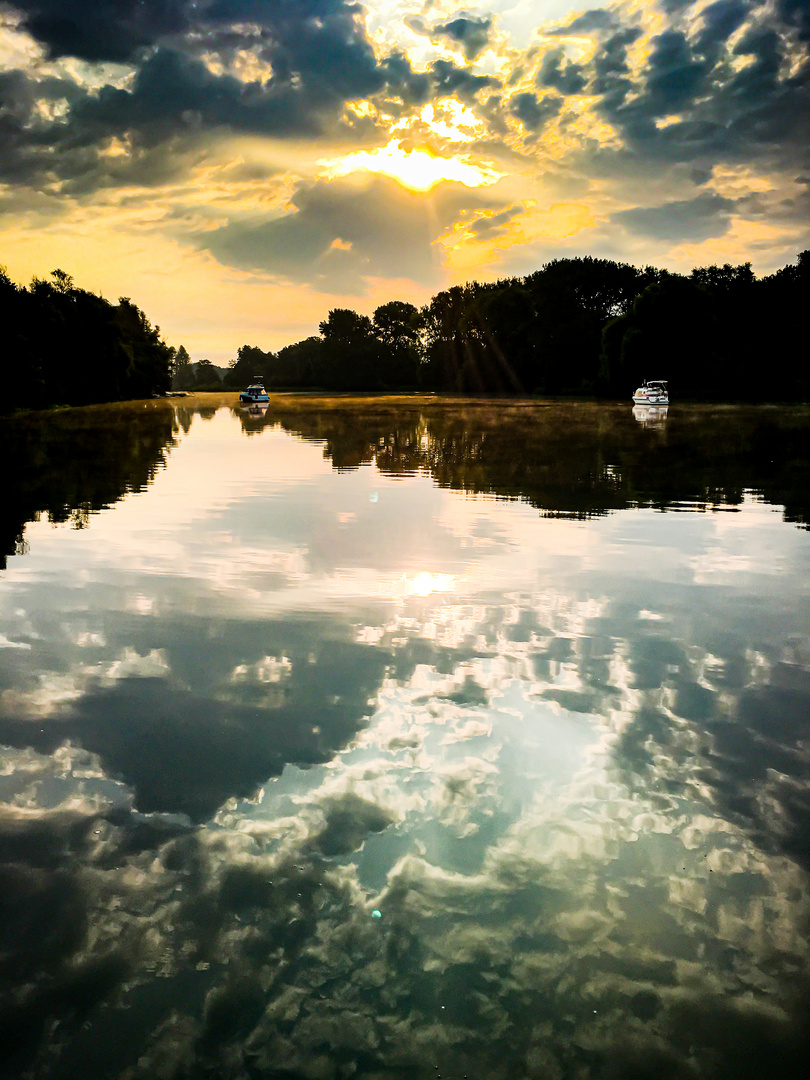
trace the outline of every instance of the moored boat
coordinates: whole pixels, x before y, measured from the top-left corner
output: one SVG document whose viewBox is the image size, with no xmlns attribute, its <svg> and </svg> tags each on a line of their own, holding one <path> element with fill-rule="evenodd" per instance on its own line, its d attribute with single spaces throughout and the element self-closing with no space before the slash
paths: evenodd
<svg viewBox="0 0 810 1080">
<path fill-rule="evenodd" d="M 257 382 L 248 386 L 246 390 L 240 392 L 239 399 L 240 403 L 250 405 L 261 404 L 265 404 L 269 402 L 269 397 L 262 383 Z"/>
<path fill-rule="evenodd" d="M 666 380 L 644 380 L 641 386 L 635 390 L 632 401 L 637 405 L 669 405 L 668 389 Z"/>
</svg>

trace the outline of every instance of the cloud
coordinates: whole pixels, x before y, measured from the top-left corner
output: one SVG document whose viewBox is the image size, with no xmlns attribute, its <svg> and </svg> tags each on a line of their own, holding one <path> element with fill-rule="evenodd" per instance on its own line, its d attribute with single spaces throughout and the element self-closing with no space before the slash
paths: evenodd
<svg viewBox="0 0 810 1080">
<path fill-rule="evenodd" d="M 243 82 L 231 74 L 215 75 L 202 61 L 177 51 L 159 49 L 139 68 L 131 90 L 106 87 L 96 96 L 86 98 L 74 114 L 77 126 L 97 127 L 101 132 L 121 134 L 152 129 L 158 137 L 178 131 L 220 127 L 240 132 L 280 135 L 315 133 L 320 127 L 319 120 L 336 102 L 326 93 L 320 108 L 310 107 L 307 93 L 289 84 L 274 81 L 267 85 Z"/>
<path fill-rule="evenodd" d="M 652 207 L 630 209 L 612 215 L 611 220 L 624 226 L 633 232 L 647 237 L 674 242 L 687 240 L 700 241 L 724 235 L 729 227 L 731 213 L 735 207 L 735 202 L 715 194 L 704 193 L 691 200 L 674 201 Z"/>
<path fill-rule="evenodd" d="M 625 146 L 605 155 L 605 164 L 617 178 L 626 170 L 628 177 L 637 171 L 631 157 L 641 153 L 649 160 L 669 163 L 699 161 L 706 165 L 724 161 L 752 160 L 761 168 L 794 168 L 807 159 L 806 142 L 800 133 L 810 117 L 810 95 L 806 92 L 810 63 L 806 49 L 790 44 L 776 20 L 756 19 L 751 5 L 733 0 L 722 0 L 704 9 L 690 30 L 671 27 L 649 39 L 649 55 L 640 68 L 630 71 L 627 50 L 644 36 L 639 26 L 624 26 L 611 35 L 598 50 L 585 72 L 591 79 L 589 90 L 598 96 L 597 110 L 620 132 Z M 790 54 L 795 74 L 786 75 L 786 59 Z M 656 122 L 664 117 L 672 119 L 662 125 Z"/>
<path fill-rule="evenodd" d="M 446 22 L 430 24 L 420 15 L 405 15 L 404 24 L 415 33 L 435 40 L 444 38 L 462 46 L 466 60 L 471 63 L 488 46 L 494 19 L 490 16 L 473 16 L 466 14 L 460 14 Z"/>
<path fill-rule="evenodd" d="M 734 32 L 739 29 L 751 13 L 751 5 L 743 0 L 715 0 L 717 1 L 701 11 L 701 24 L 695 43 L 696 51 L 706 57 L 711 62 L 719 57 L 721 46 L 725 44 Z"/>
<path fill-rule="evenodd" d="M 539 86 L 555 88 L 564 95 L 573 95 L 581 93 L 585 89 L 586 81 L 582 65 L 571 62 L 564 62 L 565 52 L 561 49 L 548 51 L 544 56 L 536 80 Z"/>
<path fill-rule="evenodd" d="M 524 210 L 522 204 L 506 208 L 502 211 L 478 218 L 469 225 L 469 229 L 478 240 L 488 240 L 504 234 L 506 224 Z"/>
<path fill-rule="evenodd" d="M 153 44 L 165 35 L 178 33 L 188 27 L 191 4 L 188 0 L 159 0 L 145 4 L 139 0 L 98 0 L 93 5 L 92 17 L 84 0 L 13 0 L 13 7 L 23 14 L 23 25 L 37 41 L 42 43 L 50 57 L 71 56 L 90 61 L 126 61 L 142 48 Z"/>
<path fill-rule="evenodd" d="M 491 75 L 477 75 L 455 65 L 449 61 L 440 59 L 433 62 L 430 67 L 430 72 L 434 83 L 435 91 L 439 96 L 456 95 L 463 101 L 471 103 L 479 92 L 487 88 L 499 88 L 501 84 L 500 80 Z"/>
<path fill-rule="evenodd" d="M 355 141 L 373 134 L 377 122 L 368 119 L 343 121 L 344 104 L 386 94 L 401 97 L 401 109 L 419 106 L 434 96 L 456 96 L 469 103 L 483 90 L 500 85 L 492 75 L 476 75 L 448 60 L 436 60 L 426 72 L 415 72 L 405 53 L 395 48 L 378 56 L 368 36 L 357 6 L 337 0 L 312 0 L 296 5 L 227 0 L 198 8 L 189 2 L 146 6 L 126 0 L 102 6 L 98 20 L 80 19 L 79 7 L 67 9 L 64 23 L 47 19 L 49 0 L 23 11 L 57 55 L 75 54 L 85 59 L 128 59 L 132 69 L 128 80 L 107 78 L 91 88 L 80 71 L 74 79 L 17 71 L 1 73 L 0 116 L 5 145 L 0 174 L 11 181 L 44 188 L 66 179 L 71 195 L 86 196 L 101 188 L 138 183 L 158 185 L 191 168 L 197 156 L 231 134 L 298 140 L 329 136 Z M 81 24 L 88 33 L 70 52 Z"/>
<path fill-rule="evenodd" d="M 776 9 L 783 23 L 787 26 L 797 30 L 802 42 L 810 42 L 810 8 L 805 0 L 777 0 Z"/>
<path fill-rule="evenodd" d="M 54 167 L 54 148 L 64 136 L 67 124 L 61 113 L 74 107 L 86 94 L 73 80 L 51 76 L 36 79 L 19 69 L 0 72 L 0 134 L 3 144 L 3 152 L 0 156 L 0 177 L 7 183 L 24 185 L 36 180 L 42 180 Z"/>
<path fill-rule="evenodd" d="M 463 46 L 465 58 L 469 61 L 474 60 L 488 45 L 490 32 L 493 21 L 491 17 L 469 17 L 459 16 L 444 24 L 435 25 L 432 29 L 433 34 L 447 37 Z"/>
<path fill-rule="evenodd" d="M 510 100 L 510 110 L 530 132 L 538 132 L 561 111 L 564 99 L 551 93 L 540 98 L 532 92 L 522 92 L 514 95 Z"/>
<path fill-rule="evenodd" d="M 695 57 L 685 35 L 679 31 L 669 30 L 652 39 L 652 51 L 647 68 L 645 111 L 650 116 L 666 115 L 677 112 L 691 103 L 700 91 L 706 74 L 706 65 Z"/>
<path fill-rule="evenodd" d="M 628 94 L 633 89 L 627 57 L 628 49 L 643 35 L 638 27 L 630 27 L 614 33 L 597 52 L 593 61 L 593 92 L 601 98 L 598 108 L 610 119 L 614 118 L 624 104 Z"/>
<path fill-rule="evenodd" d="M 487 200 L 458 184 L 444 183 L 430 194 L 409 191 L 391 179 L 375 178 L 361 181 L 324 181 L 300 187 L 291 201 L 293 210 L 280 218 L 240 220 L 196 236 L 195 240 L 226 264 L 286 277 L 293 281 L 316 283 L 329 291 L 361 293 L 370 277 L 408 278 L 425 284 L 437 280 L 437 256 L 431 245 L 456 219 L 462 207 L 486 206 Z"/>
<path fill-rule="evenodd" d="M 83 0 L 13 0 L 13 7 L 23 14 L 22 26 L 44 45 L 50 57 L 71 56 L 90 61 L 127 61 L 137 59 L 146 49 L 170 38 L 179 39 L 191 31 L 198 36 L 233 33 L 238 37 L 251 39 L 251 27 L 270 32 L 262 41 L 281 68 L 286 61 L 291 70 L 314 73 L 320 61 L 324 71 L 351 68 L 351 60 L 365 59 L 372 54 L 354 4 L 345 0 L 300 0 L 293 6 L 282 0 L 215 0 L 200 4 L 193 0 L 97 0 L 91 18 Z"/>
<path fill-rule="evenodd" d="M 768 6 L 745 0 L 710 0 L 709 4 L 609 5 L 564 18 L 543 25 L 528 48 L 507 47 L 500 29 L 518 17 L 515 7 L 429 5 L 420 16 L 403 3 L 293 0 L 108 0 L 89 7 L 77 0 L 18 0 L 3 25 L 0 64 L 20 69 L 0 71 L 0 212 L 19 276 L 30 275 L 37 235 L 67 251 L 87 209 L 99 205 L 98 230 L 114 217 L 135 251 L 145 229 L 160 233 L 160 242 L 177 251 L 180 218 L 228 223 L 210 234 L 224 264 L 268 270 L 263 243 L 285 280 L 361 293 L 379 268 L 392 267 L 361 204 L 336 191 L 347 212 L 361 213 L 353 241 L 346 241 L 317 192 L 320 163 L 361 149 L 381 150 L 397 137 L 406 150 L 446 154 L 449 108 L 465 105 L 475 137 L 464 146 L 471 165 L 482 154 L 503 174 L 504 203 L 545 207 L 575 191 L 590 222 L 606 222 L 614 207 L 653 206 L 691 199 L 702 182 L 710 194 L 732 197 L 719 179 L 723 167 L 747 169 L 753 191 L 771 185 L 769 198 L 736 203 L 737 224 L 719 246 L 733 259 L 749 254 L 759 269 L 771 269 L 802 244 L 807 207 L 792 194 L 793 177 L 810 174 L 806 133 L 810 120 L 810 30 L 804 2 L 779 0 Z M 625 220 L 623 230 L 597 225 L 576 243 L 576 251 L 683 266 L 687 250 L 652 232 L 640 247 Z M 404 278 L 424 284 L 439 282 L 431 245 L 441 233 L 414 207 L 415 239 L 403 247 Z M 272 194 L 257 175 L 253 188 L 248 170 L 256 161 L 278 177 L 277 187 L 300 192 L 290 206 L 297 228 L 254 213 Z M 478 263 L 474 240 L 494 227 L 459 230 L 446 259 L 447 281 L 493 270 Z M 538 240 L 522 254 L 498 253 L 500 270 L 562 251 L 562 238 L 548 240 L 537 214 L 525 218 Z M 296 333 L 316 324 L 315 295 L 298 293 Z M 304 239 L 301 252 L 278 250 L 286 229 Z M 499 234 L 505 247 L 533 237 L 511 229 Z M 238 326 L 217 329 L 224 355 Z M 196 274 L 221 274 L 212 260 L 198 259 Z M 259 232 L 253 244 L 238 231 L 251 218 Z M 443 130 L 420 115 L 428 103 L 442 119 Z M 260 326 L 267 317 L 255 292 L 253 321 Z M 210 284 L 188 290 L 190 310 Z M 773 236 L 760 231 L 765 211 L 771 215 Z M 218 277 L 220 288 L 239 289 L 233 277 Z M 16 222 L 24 220 L 25 244 L 19 244 Z M 245 170 L 227 168 L 234 158 L 245 159 Z M 406 231 L 394 212 L 397 238 Z M 268 329 L 282 345 L 282 328 Z M 310 259 L 312 272 L 296 269 Z M 197 310 L 198 326 L 210 317 Z"/>
<path fill-rule="evenodd" d="M 618 25 L 618 15 L 610 10 L 597 8 L 583 13 L 564 27 L 560 27 L 554 30 L 553 34 L 557 36 L 566 36 L 585 35 L 595 32 L 611 30 Z"/>
</svg>

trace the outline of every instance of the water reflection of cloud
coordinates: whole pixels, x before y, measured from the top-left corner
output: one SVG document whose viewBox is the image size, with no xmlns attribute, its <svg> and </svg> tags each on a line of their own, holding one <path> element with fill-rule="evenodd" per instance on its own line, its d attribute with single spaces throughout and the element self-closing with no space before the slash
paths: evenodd
<svg viewBox="0 0 810 1080">
<path fill-rule="evenodd" d="M 745 1026 L 752 1054 L 774 1049 L 782 1062 L 788 1052 L 795 1009 L 773 981 L 761 987 L 763 934 L 800 957 L 805 948 L 791 895 L 798 882 L 788 862 L 769 863 L 731 826 L 719 834 L 714 817 L 673 816 L 642 804 L 594 770 L 563 800 L 537 798 L 504 834 L 476 875 L 452 872 L 409 854 L 396 863 L 375 903 L 384 913 L 378 927 L 369 917 L 368 902 L 350 867 L 318 868 L 305 854 L 336 809 L 361 821 L 373 803 L 336 798 L 328 784 L 321 799 L 322 816 L 275 854 L 263 854 L 251 837 L 228 832 L 166 840 L 157 852 L 163 879 L 131 873 L 118 878 L 114 889 L 139 901 L 107 911 L 94 951 L 103 957 L 115 940 L 131 963 L 136 939 L 140 960 L 159 955 L 169 997 L 163 1014 L 142 1033 L 141 1051 L 150 1069 L 162 1054 L 207 1060 L 210 1066 L 247 1075 L 248 1061 L 270 1063 L 279 1052 L 291 1068 L 308 1073 L 339 1052 L 358 1062 L 368 1055 L 418 1071 L 422 1063 L 519 1070 L 527 1061 L 551 1063 L 561 1075 L 584 1066 L 592 1053 L 621 1067 L 688 1066 L 688 1043 L 679 1040 L 684 1022 L 703 1010 Z M 723 1036 L 700 1024 L 696 1041 L 702 1053 L 729 1052 Z M 646 894 L 660 885 L 662 912 L 644 920 L 638 905 L 642 881 Z M 175 979 L 190 960 L 200 969 L 201 997 Z M 710 854 L 718 881 L 702 866 L 702 887 L 676 868 L 703 864 Z M 91 959 L 84 946 L 67 945 L 73 968 L 86 968 Z M 718 931 L 693 919 L 709 902 L 715 907 Z M 594 800 L 611 802 L 611 814 L 593 818 Z M 98 904 L 92 893 L 73 892 L 81 904 Z M 254 958 L 258 949 L 265 960 L 258 986 Z M 655 839 L 681 834 L 670 851 Z M 130 869 L 148 865 L 142 856 L 133 856 Z M 709 951 L 718 932 L 721 951 Z"/>
<path fill-rule="evenodd" d="M 805 1019 L 808 801 L 806 604 L 800 584 L 807 539 L 743 508 L 732 529 L 703 514 L 674 537 L 671 517 L 644 512 L 585 523 L 541 520 L 525 506 L 482 499 L 470 505 L 417 479 L 403 485 L 405 513 L 422 501 L 421 528 L 380 547 L 397 514 L 381 479 L 361 470 L 335 503 L 380 489 L 381 525 L 369 511 L 347 546 L 312 545 L 304 526 L 322 492 L 303 485 L 290 516 L 254 475 L 241 478 L 262 523 L 241 523 L 247 505 L 222 489 L 206 510 L 218 523 L 128 567 L 133 545 L 114 515 L 101 516 L 99 534 L 54 534 L 6 576 L 5 633 L 32 648 L 2 650 L 2 741 L 14 746 L 0 775 L 0 840 L 17 867 L 0 869 L 3 946 L 19 965 L 15 993 L 1 992 L 12 1072 L 33 1061 L 68 1073 L 104 1045 L 110 1075 L 270 1075 L 283 1064 L 288 1074 L 336 1080 L 344 1074 L 539 1076 L 670 1076 L 717 1080 L 770 1070 L 798 1076 L 809 1044 Z M 770 573 L 694 580 L 694 560 L 714 551 L 744 557 L 767 532 L 791 577 Z M 370 583 L 412 581 L 428 566 L 449 588 L 367 600 Z M 242 551 L 287 580 L 238 583 Z M 321 458 L 306 446 L 285 475 L 324 477 Z M 223 569 L 209 553 L 226 528 L 236 564 Z M 447 527 L 456 502 L 475 515 L 468 530 Z M 54 578 L 81 561 L 85 585 Z M 280 437 L 271 468 L 284 468 Z M 193 470 L 216 460 L 207 450 Z"/>
</svg>

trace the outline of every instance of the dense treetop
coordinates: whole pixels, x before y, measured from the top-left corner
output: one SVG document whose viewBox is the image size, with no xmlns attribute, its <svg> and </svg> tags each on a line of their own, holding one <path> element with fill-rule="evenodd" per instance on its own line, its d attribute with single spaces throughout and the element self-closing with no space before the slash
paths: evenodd
<svg viewBox="0 0 810 1080">
<path fill-rule="evenodd" d="M 626 398 L 643 378 L 667 378 L 676 397 L 710 400 L 807 400 L 810 394 L 802 313 L 810 303 L 810 251 L 804 251 L 796 263 L 758 280 L 748 264 L 696 268 L 688 276 L 590 257 L 554 260 L 526 278 L 511 278 L 485 284 L 474 282 L 439 292 L 421 309 L 396 300 L 377 308 L 372 319 L 346 308 L 333 309 L 319 327 L 321 333 L 272 353 L 248 344 L 239 349 L 224 386 L 241 387 L 260 376 L 268 387 L 373 390 L 415 389 L 470 394 L 581 394 Z"/>
<path fill-rule="evenodd" d="M 164 393 L 170 387 L 175 351 L 162 340 L 159 327 L 153 327 L 145 315 L 129 298 L 120 298 L 116 305 L 100 296 L 76 287 L 67 272 L 54 270 L 49 281 L 35 278 L 28 287 L 15 285 L 0 266 L 0 315 L 4 328 L 4 346 L 0 364 L 4 414 L 18 408 L 41 408 L 53 405 L 77 405 L 148 397 Z"/>
</svg>

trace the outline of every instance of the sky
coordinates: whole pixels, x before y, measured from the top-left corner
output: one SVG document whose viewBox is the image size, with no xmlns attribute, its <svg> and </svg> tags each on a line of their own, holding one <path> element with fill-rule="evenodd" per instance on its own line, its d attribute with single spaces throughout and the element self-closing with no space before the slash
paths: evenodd
<svg viewBox="0 0 810 1080">
<path fill-rule="evenodd" d="M 367 314 L 391 299 L 425 303 L 434 292 L 457 283 L 531 273 L 552 258 L 590 255 L 688 272 L 695 265 L 750 262 L 759 275 L 785 265 L 810 244 L 810 0 L 673 0 L 573 5 L 566 0 L 428 0 L 424 3 L 375 0 L 0 0 L 0 264 L 20 284 L 61 267 L 83 288 L 136 301 L 170 344 L 224 365 L 244 343 L 274 350 L 315 332 L 331 307 L 349 307 Z"/>
</svg>

